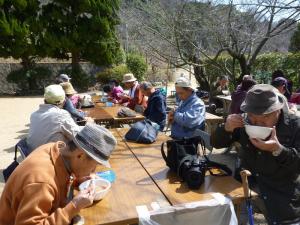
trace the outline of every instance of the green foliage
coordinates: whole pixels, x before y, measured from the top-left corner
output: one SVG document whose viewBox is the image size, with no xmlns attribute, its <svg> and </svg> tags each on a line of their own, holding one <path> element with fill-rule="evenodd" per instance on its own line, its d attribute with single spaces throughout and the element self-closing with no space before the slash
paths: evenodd
<svg viewBox="0 0 300 225">
<path fill-rule="evenodd" d="M 0 57 L 12 57 L 16 59 L 31 58 L 29 57 L 45 56 L 47 46 L 41 47 L 41 33 L 37 30 L 38 26 L 38 22 L 36 19 L 39 5 L 39 1 L 32 0 L 28 1 L 24 0 L 2 0 L 0 2 L 1 6 L 0 17 Z"/>
<path fill-rule="evenodd" d="M 126 62 L 126 54 L 123 48 L 121 47 L 120 47 L 116 55 L 115 59 L 115 63 L 116 65 L 123 64 Z"/>
<path fill-rule="evenodd" d="M 68 58 L 70 52 L 72 55 L 73 65 L 78 64 L 81 59 L 86 60 L 98 65 L 108 65 L 113 64 L 118 56 L 120 46 L 118 40 L 115 29 L 115 26 L 119 24 L 118 12 L 119 6 L 119 0 L 109 0 L 111 1 L 95 0 L 69 1 L 53 0 L 42 7 L 42 17 L 39 18 L 41 23 L 46 30 L 44 36 L 45 44 L 54 47 L 50 53 L 49 51 L 50 56 L 58 58 Z"/>
<path fill-rule="evenodd" d="M 141 55 L 137 53 L 131 53 L 127 54 L 126 64 L 128 68 L 134 75 L 139 81 L 143 80 L 148 68 L 148 66 L 144 57 Z"/>
<path fill-rule="evenodd" d="M 297 30 L 296 30 L 291 38 L 290 42 L 289 51 L 294 52 L 299 52 L 300 50 L 300 22 L 297 26 Z"/>
<path fill-rule="evenodd" d="M 295 88 L 299 87 L 300 75 L 300 53 L 269 53 L 267 54 L 262 54 L 258 56 L 252 68 L 252 73 L 257 81 L 260 83 L 271 83 L 271 78 L 272 72 L 276 70 L 282 70 L 286 74 L 287 78 L 293 81 Z M 211 85 L 215 81 L 217 77 L 225 74 L 221 70 L 216 67 L 209 61 L 205 61 L 205 73 Z M 231 81 L 236 81 L 241 71 L 238 64 L 233 67 L 232 62 L 233 64 L 232 58 L 229 56 L 223 55 L 215 62 L 220 63 L 225 63 L 227 68 L 231 68 L 231 72 L 234 68 L 235 77 L 231 77 Z"/>
<path fill-rule="evenodd" d="M 253 74 L 260 73 L 258 72 L 268 73 L 269 75 L 268 79 L 270 82 L 272 72 L 276 70 L 282 70 L 289 80 L 293 81 L 294 85 L 295 88 L 299 87 L 300 75 L 300 53 L 268 53 L 270 54 L 265 54 L 261 55 L 257 58 L 256 62 L 254 65 L 254 70 Z"/>
<path fill-rule="evenodd" d="M 110 79 L 115 79 L 120 82 L 122 81 L 123 77 L 123 75 L 129 72 L 129 71 L 126 65 L 125 64 L 121 64 L 114 67 L 105 69 L 105 70 L 97 74 L 96 73 L 96 77 L 97 81 L 98 81 L 104 84 L 108 83 Z"/>
<path fill-rule="evenodd" d="M 7 77 L 7 81 L 11 83 L 15 83 L 16 84 L 18 89 L 17 93 L 20 94 L 31 94 L 33 93 L 38 94 L 42 94 L 46 85 L 50 83 L 49 79 L 52 75 L 52 71 L 45 67 L 34 67 L 30 69 L 28 69 L 22 68 L 18 70 L 12 71 Z"/>
</svg>

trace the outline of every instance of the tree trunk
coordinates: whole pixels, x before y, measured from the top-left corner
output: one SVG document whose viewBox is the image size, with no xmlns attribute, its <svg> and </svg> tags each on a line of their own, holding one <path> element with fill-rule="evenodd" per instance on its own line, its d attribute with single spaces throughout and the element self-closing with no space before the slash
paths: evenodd
<svg viewBox="0 0 300 225">
<path fill-rule="evenodd" d="M 30 57 L 25 56 L 20 59 L 22 59 L 21 64 L 23 67 L 27 77 L 28 89 L 29 92 L 31 92 L 37 89 L 37 84 L 36 79 L 30 74 L 26 74 L 29 73 L 30 73 L 34 66 L 34 62 L 33 61 Z"/>
<path fill-rule="evenodd" d="M 241 73 L 239 78 L 237 80 L 239 84 L 242 80 L 244 75 L 250 75 L 251 73 L 251 69 L 252 65 L 248 64 L 246 59 L 245 56 L 242 56 L 239 58 L 238 59 L 240 65 Z"/>
<path fill-rule="evenodd" d="M 201 90 L 204 90 L 210 92 L 210 86 L 206 77 L 205 71 L 203 66 L 201 66 L 202 62 L 198 57 L 194 56 L 192 59 L 193 63 L 198 64 L 193 66 L 194 70 L 194 75 L 196 79 L 200 86 Z"/>
<path fill-rule="evenodd" d="M 210 86 L 206 78 L 205 71 L 204 73 L 204 68 L 201 66 L 196 66 L 192 67 L 194 68 L 194 75 L 196 79 L 200 85 L 201 90 L 204 90 L 210 92 Z"/>
<path fill-rule="evenodd" d="M 73 51 L 72 54 L 72 63 L 71 61 L 72 67 L 72 75 L 75 74 L 77 73 L 75 72 L 77 72 L 79 68 L 79 64 L 80 60 L 79 53 L 75 51 Z"/>
</svg>

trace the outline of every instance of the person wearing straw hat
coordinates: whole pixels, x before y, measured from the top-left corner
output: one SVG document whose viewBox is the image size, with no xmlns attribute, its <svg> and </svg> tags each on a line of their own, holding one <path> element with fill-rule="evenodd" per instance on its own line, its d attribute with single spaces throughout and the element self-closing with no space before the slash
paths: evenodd
<svg viewBox="0 0 300 225">
<path fill-rule="evenodd" d="M 59 84 L 63 87 L 63 88 L 65 92 L 68 99 L 70 99 L 75 108 L 79 108 L 80 104 L 79 103 L 80 97 L 77 93 L 77 92 L 73 87 L 73 85 L 69 82 L 63 82 Z"/>
<path fill-rule="evenodd" d="M 64 90 L 66 95 L 65 102 L 63 106 L 63 110 L 64 109 L 70 113 L 72 117 L 75 121 L 81 121 L 85 120 L 86 121 L 93 122 L 93 119 L 89 117 L 86 117 L 86 115 L 84 112 L 77 109 L 74 106 L 71 99 L 77 93 L 74 89 L 71 83 L 67 82 L 63 82 L 65 83 L 60 83 Z"/>
<path fill-rule="evenodd" d="M 176 93 L 180 101 L 178 108 L 170 111 L 168 115 L 168 124 L 171 124 L 171 138 L 178 139 L 189 138 L 193 136 L 195 131 L 199 129 L 203 130 L 205 126 L 205 106 L 202 100 L 198 98 L 192 86 L 190 81 L 184 77 L 180 77 L 175 83 Z"/>
<path fill-rule="evenodd" d="M 211 137 L 211 143 L 213 147 L 218 148 L 228 147 L 234 142 L 240 143 L 241 147 L 238 154 L 241 159 L 241 167 L 250 170 L 256 181 L 251 185 L 256 185 L 262 201 L 258 206 L 263 212 L 269 224 L 300 224 L 300 169 L 300 118 L 283 109 L 284 105 L 284 100 L 271 85 L 265 84 L 259 84 L 252 87 L 248 92 L 244 101 L 241 106 L 241 110 L 246 114 L 233 114 L 228 116 L 224 125 L 218 127 Z M 246 133 L 245 125 L 249 124 L 255 126 L 272 128 L 270 135 L 266 139 L 252 138 Z"/>
<path fill-rule="evenodd" d="M 123 82 L 127 90 L 128 88 L 129 90 L 129 94 L 124 94 L 120 96 L 122 100 L 118 103 L 125 105 L 124 106 L 130 107 L 129 108 L 138 112 L 143 112 L 144 110 L 147 106 L 147 97 L 143 95 L 141 91 L 140 92 L 140 87 L 138 82 L 137 80 L 132 73 L 128 73 L 123 75 Z"/>
<path fill-rule="evenodd" d="M 62 142 L 48 143 L 38 148 L 21 163 L 10 176 L 5 186 L 0 199 L 0 224 L 6 225 L 23 224 L 41 224 L 64 225 L 71 224 L 72 219 L 82 209 L 92 205 L 94 197 L 95 188 L 92 184 L 85 190 L 81 191 L 73 198 L 73 188 L 79 183 L 91 178 L 91 174 L 95 171 L 97 165 L 101 164 L 105 166 L 109 166 L 109 158 L 117 143 L 113 135 L 106 129 L 97 124 L 88 124 L 72 134 L 72 140 L 66 143 Z"/>
<path fill-rule="evenodd" d="M 30 125 L 28 137 L 26 138 L 28 146 L 31 151 L 44 144 L 55 141 L 63 141 L 67 142 L 71 137 L 71 133 L 79 129 L 79 127 L 68 112 L 62 108 L 65 103 L 65 93 L 63 89 L 60 85 L 50 85 L 45 88 L 44 97 L 44 104 L 40 105 L 38 110 L 32 113 L 30 117 Z"/>
</svg>

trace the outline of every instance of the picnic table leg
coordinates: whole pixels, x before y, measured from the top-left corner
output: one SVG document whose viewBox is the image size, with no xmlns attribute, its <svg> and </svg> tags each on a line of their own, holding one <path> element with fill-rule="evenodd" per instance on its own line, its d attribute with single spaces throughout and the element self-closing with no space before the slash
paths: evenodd
<svg viewBox="0 0 300 225">
<path fill-rule="evenodd" d="M 238 223 L 239 223 L 241 214 L 241 208 L 242 210 L 241 203 L 235 203 L 234 206 L 235 211 Z"/>
<path fill-rule="evenodd" d="M 252 207 L 250 200 L 251 197 L 250 192 L 248 180 L 248 176 L 251 176 L 251 172 L 247 170 L 242 170 L 240 173 L 242 179 L 242 183 L 244 192 L 244 195 L 246 199 L 246 203 L 247 211 L 248 215 L 249 225 L 254 225 L 254 221 Z"/>
</svg>

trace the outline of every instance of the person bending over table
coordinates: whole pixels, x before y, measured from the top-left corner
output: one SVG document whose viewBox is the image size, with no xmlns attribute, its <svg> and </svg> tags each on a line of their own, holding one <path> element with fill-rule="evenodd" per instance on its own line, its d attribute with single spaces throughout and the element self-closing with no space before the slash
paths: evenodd
<svg viewBox="0 0 300 225">
<path fill-rule="evenodd" d="M 9 178 L 5 186 L 0 199 L 0 225 L 28 224 L 36 224 L 65 225 L 70 224 L 73 217 L 78 214 L 81 209 L 92 205 L 94 197 L 95 187 L 91 184 L 86 190 L 80 191 L 74 198 L 72 190 L 76 180 L 79 183 L 87 179 L 91 179 L 90 175 L 95 171 L 97 164 L 101 164 L 105 166 L 109 166 L 108 160 L 116 145 L 116 140 L 112 134 L 107 130 L 95 124 L 88 124 L 79 131 L 72 134 L 72 140 L 67 143 L 62 142 L 50 143 L 44 145 L 35 150 L 29 157 L 18 166 Z"/>
<path fill-rule="evenodd" d="M 144 116 L 148 119 L 156 123 L 160 126 L 160 130 L 163 131 L 164 128 L 166 123 L 166 104 L 165 95 L 164 97 L 160 90 L 156 90 L 150 82 L 144 82 L 140 84 L 140 89 L 142 92 L 142 94 L 148 97 L 148 102 L 147 107 L 144 112 Z"/>
<path fill-rule="evenodd" d="M 51 142 L 61 141 L 68 142 L 69 138 L 70 138 L 72 133 L 79 130 L 79 126 L 75 122 L 71 116 L 66 110 L 62 109 L 65 101 L 65 93 L 63 89 L 60 85 L 50 85 L 45 88 L 44 99 L 44 104 L 40 105 L 38 110 L 32 113 L 30 117 L 30 125 L 28 137 L 26 138 L 28 146 L 31 151 L 44 144 Z"/>
<path fill-rule="evenodd" d="M 202 100 L 198 98 L 195 92 L 192 88 L 190 81 L 184 77 L 180 77 L 175 84 L 176 92 L 180 101 L 178 108 L 171 110 L 168 115 L 168 121 L 171 126 L 171 137 L 175 139 L 189 138 L 195 135 L 194 134 L 195 130 L 199 129 L 204 130 L 205 126 L 205 106 Z"/>
<path fill-rule="evenodd" d="M 123 95 L 123 89 L 116 80 L 111 80 L 108 84 L 103 87 L 103 91 L 108 94 L 108 101 L 110 101 L 114 103 L 118 103 L 122 100 L 121 96 Z"/>
<path fill-rule="evenodd" d="M 229 80 L 227 76 L 220 76 L 215 84 L 213 84 L 212 89 L 211 91 L 209 101 L 211 105 L 212 103 L 216 105 L 216 108 L 223 108 L 223 104 L 222 100 L 219 99 L 215 96 L 220 95 L 227 95 L 231 94 L 229 92 L 228 86 Z"/>
<path fill-rule="evenodd" d="M 65 101 L 63 106 L 63 110 L 64 109 L 70 113 L 72 117 L 75 121 L 89 120 L 91 122 L 92 119 L 88 117 L 86 117 L 86 115 L 84 112 L 77 109 L 76 108 L 73 103 L 72 100 L 75 100 L 75 97 L 74 97 L 77 92 L 74 89 L 71 83 L 69 82 L 63 82 L 65 83 L 60 83 L 64 90 L 66 95 Z M 79 95 L 77 100 L 79 101 Z M 78 102 L 77 103 L 78 105 Z"/>
<path fill-rule="evenodd" d="M 136 111 L 140 113 L 144 112 L 144 111 L 147 106 L 147 97 L 143 95 L 141 91 L 140 92 L 140 87 L 138 82 L 137 80 L 132 73 L 128 73 L 123 76 L 123 84 L 124 82 L 126 88 L 129 89 L 129 93 L 128 95 L 126 94 L 121 95 L 122 100 L 121 100 L 120 104 L 124 104 L 123 105 L 128 107 L 131 109 Z"/>
<path fill-rule="evenodd" d="M 218 127 L 211 137 L 211 143 L 213 147 L 218 148 L 228 147 L 234 142 L 240 143 L 241 147 L 238 154 L 241 159 L 241 167 L 249 170 L 255 178 L 257 187 L 262 201 L 257 205 L 264 214 L 269 224 L 300 224 L 300 178 L 299 174 L 300 170 L 300 118 L 284 110 L 284 101 L 281 96 L 277 94 L 275 90 L 271 85 L 263 84 L 259 84 L 254 86 L 249 90 L 243 103 L 240 108 L 247 115 L 235 114 L 229 115 L 224 125 Z M 245 124 L 272 128 L 271 134 L 265 141 L 257 138 L 250 138 L 246 132 L 245 128 Z"/>
</svg>

